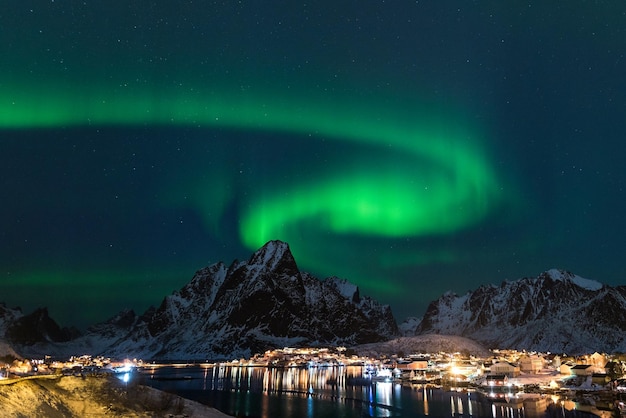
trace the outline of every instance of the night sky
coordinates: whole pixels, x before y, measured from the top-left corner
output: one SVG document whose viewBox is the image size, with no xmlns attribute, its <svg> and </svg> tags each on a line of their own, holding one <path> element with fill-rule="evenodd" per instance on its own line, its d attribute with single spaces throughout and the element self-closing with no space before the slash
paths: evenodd
<svg viewBox="0 0 626 418">
<path fill-rule="evenodd" d="M 61 325 L 85 326 L 108 318 L 127 306 L 140 312 L 188 282 L 196 270 L 215 262 L 246 258 L 270 239 L 287 240 L 301 269 L 322 278 L 335 275 L 360 285 L 362 293 L 392 306 L 397 319 L 422 315 L 428 302 L 450 289 L 460 294 L 484 284 L 533 276 L 553 267 L 612 285 L 626 284 L 626 204 L 624 159 L 626 148 L 626 9 L 621 1 L 522 2 L 518 1 L 324 1 L 305 3 L 290 1 L 136 1 L 132 2 L 8 0 L 0 12 L 0 300 L 28 311 L 44 305 Z"/>
</svg>

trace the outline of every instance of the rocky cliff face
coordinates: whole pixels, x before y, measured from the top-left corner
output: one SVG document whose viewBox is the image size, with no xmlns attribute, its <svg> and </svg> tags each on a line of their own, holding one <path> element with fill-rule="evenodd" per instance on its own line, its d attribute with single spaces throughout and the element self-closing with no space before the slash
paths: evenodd
<svg viewBox="0 0 626 418">
<path fill-rule="evenodd" d="M 19 309 L 8 309 L 3 306 L 0 313 L 0 317 L 4 324 L 0 328 L 4 328 L 3 336 L 11 343 L 17 345 L 25 344 L 30 345 L 37 343 L 56 342 L 66 342 L 81 335 L 77 329 L 62 328 L 50 317 L 46 308 L 40 308 L 27 315 L 23 315 Z"/>
<path fill-rule="evenodd" d="M 4 303 L 0 303 L 0 337 L 3 337 L 5 335 L 6 331 L 11 325 L 15 323 L 17 319 L 23 316 L 23 314 L 20 308 L 8 308 Z"/>
<path fill-rule="evenodd" d="M 332 278 L 321 281 L 306 273 L 300 272 L 287 244 L 279 241 L 271 241 L 252 255 L 248 261 L 235 261 L 228 267 L 221 262 L 199 270 L 187 285 L 165 298 L 159 307 L 148 311 L 138 318 L 131 311 L 91 328 L 87 336 L 94 341 L 105 334 L 109 342 L 112 335 L 121 335 L 107 350 L 108 354 L 148 358 L 193 358 L 198 359 L 249 355 L 275 347 L 318 344 L 355 344 L 385 340 L 397 334 L 398 330 L 390 308 L 360 295 L 357 287 L 342 279 Z"/>
<path fill-rule="evenodd" d="M 573 354 L 598 351 L 612 352 L 626 350 L 626 286 L 612 287 L 559 270 L 550 270 L 534 278 L 525 278 L 512 282 L 504 282 L 499 286 L 483 286 L 462 296 L 451 293 L 447 293 L 429 305 L 424 316 L 411 331 L 403 327 L 405 334 L 421 335 L 433 333 L 455 335 L 471 338 L 493 348 L 508 348 L 569 353 Z"/>
</svg>

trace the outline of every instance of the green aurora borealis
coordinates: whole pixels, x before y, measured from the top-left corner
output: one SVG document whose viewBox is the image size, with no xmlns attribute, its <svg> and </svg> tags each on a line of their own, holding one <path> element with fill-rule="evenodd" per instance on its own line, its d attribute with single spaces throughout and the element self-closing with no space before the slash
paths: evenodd
<svg viewBox="0 0 626 418">
<path fill-rule="evenodd" d="M 0 115 L 1 267 L 0 300 L 26 309 L 45 305 L 60 322 L 83 325 L 109 317 L 125 306 L 141 311 L 187 282 L 195 270 L 214 262 L 245 258 L 270 239 L 287 240 L 301 269 L 322 278 L 336 274 L 358 284 L 363 292 L 391 305 L 398 317 L 419 316 L 428 302 L 447 290 L 461 291 L 560 267 L 599 281 L 618 283 L 625 271 L 614 255 L 624 248 L 618 232 L 625 223 L 616 210 L 624 204 L 621 156 L 624 131 L 622 70 L 626 61 L 615 55 L 625 43 L 614 36 L 625 23 L 609 6 L 573 13 L 538 5 L 501 6 L 496 1 L 477 5 L 371 4 L 275 4 L 262 12 L 251 3 L 153 3 L 112 8 L 86 2 L 26 2 L 12 4 L 0 18 Z"/>
<path fill-rule="evenodd" d="M 0 108 L 0 125 L 11 129 L 30 128 L 57 129 L 61 127 L 154 126 L 235 128 L 253 135 L 255 131 L 275 131 L 293 135 L 292 141 L 313 142 L 311 135 L 357 144 L 378 154 L 374 160 L 361 162 L 355 153 L 316 176 L 291 184 L 252 184 L 245 202 L 240 202 L 239 238 L 252 252 L 273 238 L 289 242 L 297 253 L 307 254 L 313 251 L 312 247 L 323 247 L 329 233 L 337 240 L 344 234 L 368 237 L 406 238 L 451 233 L 478 224 L 501 203 L 502 187 L 494 170 L 487 158 L 474 128 L 462 126 L 462 121 L 448 121 L 441 115 L 429 115 L 424 108 L 390 113 L 388 109 L 377 109 L 376 105 L 333 101 L 313 103 L 273 97 L 228 95 L 209 97 L 199 94 L 182 97 L 160 96 L 156 103 L 147 92 L 136 91 L 108 96 L 100 92 L 110 90 L 105 88 L 91 92 L 84 89 L 67 89 L 57 95 L 42 93 L 25 94 L 28 88 L 22 88 L 5 99 Z M 228 204 L 220 193 L 212 194 L 211 189 L 229 186 L 233 179 L 222 178 L 222 186 L 211 182 L 191 197 L 209 227 L 219 220 Z M 387 280 L 387 288 L 394 289 L 393 280 Z M 305 264 L 304 269 L 313 269 L 317 266 Z M 23 97 L 33 97 L 31 102 Z"/>
</svg>

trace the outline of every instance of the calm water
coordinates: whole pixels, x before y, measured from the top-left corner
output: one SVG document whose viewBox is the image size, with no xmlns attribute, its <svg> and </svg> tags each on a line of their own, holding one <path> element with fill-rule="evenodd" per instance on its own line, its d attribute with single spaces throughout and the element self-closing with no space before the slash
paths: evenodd
<svg viewBox="0 0 626 418">
<path fill-rule="evenodd" d="M 139 382 L 195 400 L 237 417 L 261 417 L 265 418 L 286 417 L 302 418 L 347 417 L 512 417 L 593 417 L 594 415 L 572 409 L 573 405 L 564 405 L 547 396 L 525 399 L 506 396 L 495 398 L 479 392 L 436 388 L 422 385 L 402 385 L 398 383 L 373 382 L 363 376 L 363 368 L 354 366 L 309 368 L 221 367 L 205 367 L 201 366 L 185 367 L 166 366 L 152 369 L 148 368 L 135 372 L 133 378 Z"/>
</svg>

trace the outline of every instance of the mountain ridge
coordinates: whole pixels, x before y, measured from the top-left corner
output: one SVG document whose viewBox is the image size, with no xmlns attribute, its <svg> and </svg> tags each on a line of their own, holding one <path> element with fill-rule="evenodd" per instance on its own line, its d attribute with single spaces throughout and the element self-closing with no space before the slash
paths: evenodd
<svg viewBox="0 0 626 418">
<path fill-rule="evenodd" d="M 411 336 L 445 335 L 469 338 L 487 347 L 571 353 L 626 351 L 626 303 L 626 286 L 612 287 L 562 270 L 550 269 L 537 276 L 481 286 L 460 296 L 450 290 L 430 304 L 422 318 L 408 318 L 398 327 L 390 307 L 361 294 L 358 286 L 344 279 L 333 277 L 320 280 L 305 272 L 300 271 L 287 243 L 271 240 L 244 261 L 235 260 L 229 265 L 219 262 L 198 270 L 186 285 L 163 298 L 162 302 L 139 315 L 132 310 L 124 310 L 105 321 L 91 326 L 81 337 L 75 329 L 59 327 L 43 308 L 25 316 L 19 308 L 11 309 L 0 303 L 0 338 L 8 339 L 0 347 L 12 355 L 17 351 L 26 356 L 39 354 L 70 355 L 81 353 L 104 354 L 109 356 L 166 359 L 197 359 L 241 357 L 276 347 L 307 345 L 342 345 L 353 346 L 391 340 L 400 335 Z"/>
<path fill-rule="evenodd" d="M 586 279 L 563 270 L 551 269 L 534 278 L 527 277 L 514 281 L 505 281 L 498 285 L 484 285 L 461 296 L 448 291 L 435 301 L 431 302 L 421 320 L 411 319 L 411 325 L 406 321 L 400 327 L 405 335 L 441 334 L 467 337 L 493 348 L 513 348 L 538 351 L 565 352 L 572 354 L 599 351 L 609 352 L 626 350 L 626 294 L 626 286 L 611 287 L 592 280 Z"/>
<path fill-rule="evenodd" d="M 398 334 L 397 324 L 388 305 L 382 305 L 367 296 L 361 296 L 357 286 L 336 277 L 319 280 L 308 273 L 300 271 L 287 243 L 270 240 L 246 261 L 234 260 L 229 267 L 220 261 L 197 271 L 189 283 L 165 297 L 159 306 L 150 308 L 140 316 L 130 310 L 121 312 L 108 320 L 90 327 L 86 334 L 68 343 L 58 340 L 19 345 L 22 352 L 52 350 L 65 353 L 69 350 L 87 350 L 110 356 L 158 359 L 209 359 L 247 356 L 275 347 L 306 345 L 352 345 L 386 340 Z"/>
</svg>

